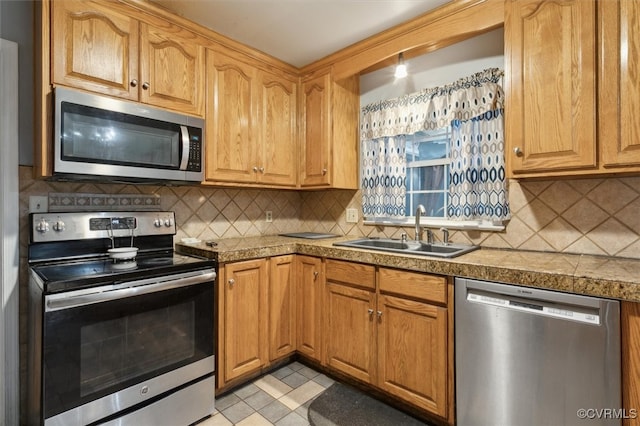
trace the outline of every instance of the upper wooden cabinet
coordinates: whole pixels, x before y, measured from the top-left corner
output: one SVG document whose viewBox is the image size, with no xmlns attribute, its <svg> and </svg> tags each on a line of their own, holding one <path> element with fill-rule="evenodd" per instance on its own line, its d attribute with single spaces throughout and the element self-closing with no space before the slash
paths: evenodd
<svg viewBox="0 0 640 426">
<path fill-rule="evenodd" d="M 100 2 L 67 0 L 63 1 L 52 1 L 51 43 L 52 82 L 91 91 L 136 101 L 200 116 L 204 115 L 204 47 L 195 40 L 195 36 L 183 29 L 166 22 L 157 27 L 141 20 L 134 9 L 129 10 L 122 5 L 113 5 Z"/>
<path fill-rule="evenodd" d="M 206 127 L 207 143 L 206 180 L 213 182 L 255 183 L 269 185 L 295 186 L 297 169 L 296 160 L 296 109 L 297 84 L 295 79 L 289 79 L 263 70 L 227 55 L 209 49 L 207 53 L 207 66 L 208 74 Z"/>
<path fill-rule="evenodd" d="M 568 0 L 558 1 L 508 0 L 505 4 L 505 82 L 507 101 L 505 108 L 507 173 L 512 177 L 588 176 L 617 173 L 640 173 L 640 58 L 640 0 Z"/>
<path fill-rule="evenodd" d="M 624 0 L 616 1 L 608 0 L 598 2 L 598 8 L 601 33 L 600 63 L 599 94 L 600 116 L 599 139 L 602 145 L 602 161 L 605 168 L 610 171 L 631 168 L 637 170 L 640 166 L 640 0 Z"/>
<path fill-rule="evenodd" d="M 359 77 L 355 76 L 339 81 L 334 81 L 329 71 L 303 79 L 301 92 L 302 140 L 300 186 L 304 188 L 333 188 L 358 189 L 358 147 L 359 91 Z"/>
<path fill-rule="evenodd" d="M 559 170 L 592 169 L 596 167 L 596 7 L 595 2 L 579 0 L 556 1 L 532 0 L 508 0 L 505 5 L 505 44 L 506 86 L 508 101 L 505 108 L 506 120 L 507 160 L 514 176 L 534 172 L 546 173 Z"/>
</svg>

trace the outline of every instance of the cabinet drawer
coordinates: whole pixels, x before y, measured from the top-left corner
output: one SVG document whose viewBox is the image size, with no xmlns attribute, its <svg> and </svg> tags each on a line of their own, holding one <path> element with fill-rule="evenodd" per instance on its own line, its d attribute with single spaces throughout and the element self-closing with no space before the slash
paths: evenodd
<svg viewBox="0 0 640 426">
<path fill-rule="evenodd" d="M 356 286 L 372 289 L 375 289 L 375 267 L 371 265 L 366 265 L 355 263 L 328 259 L 326 263 L 326 277 L 327 281 L 335 281 Z"/>
<path fill-rule="evenodd" d="M 425 300 L 443 304 L 446 304 L 446 295 L 447 279 L 446 277 L 406 271 L 384 268 L 380 268 L 379 273 L 379 284 L 381 292 L 396 294 L 413 298 Z"/>
</svg>

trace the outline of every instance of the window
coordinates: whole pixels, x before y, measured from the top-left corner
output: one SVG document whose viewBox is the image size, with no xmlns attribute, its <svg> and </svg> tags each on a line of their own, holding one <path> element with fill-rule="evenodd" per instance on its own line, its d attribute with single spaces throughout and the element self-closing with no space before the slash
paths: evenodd
<svg viewBox="0 0 640 426">
<path fill-rule="evenodd" d="M 419 132 L 406 137 L 407 183 L 405 216 L 412 217 L 415 213 L 416 207 L 421 204 L 426 208 L 426 216 L 430 217 L 445 218 L 447 209 L 449 180 L 450 146 L 451 131 L 448 127 L 433 131 Z"/>
<path fill-rule="evenodd" d="M 413 222 L 418 205 L 423 205 L 426 211 L 421 220 L 423 225 L 471 229 L 503 229 L 504 221 L 510 217 L 504 159 L 503 91 L 499 84 L 503 72 L 497 68 L 490 68 L 447 85 L 424 90 L 400 97 L 372 103 L 362 108 L 361 127 L 362 202 L 365 221 L 371 224 L 386 224 L 404 226 Z"/>
</svg>

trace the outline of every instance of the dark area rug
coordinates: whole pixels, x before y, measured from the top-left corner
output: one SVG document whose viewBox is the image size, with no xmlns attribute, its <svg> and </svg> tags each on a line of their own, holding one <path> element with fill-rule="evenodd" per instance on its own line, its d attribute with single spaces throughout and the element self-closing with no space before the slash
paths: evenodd
<svg viewBox="0 0 640 426">
<path fill-rule="evenodd" d="M 339 383 L 334 383 L 311 403 L 308 410 L 308 418 L 311 426 L 399 426 L 423 426 L 428 424 L 417 419 L 365 394 L 356 388 Z"/>
</svg>

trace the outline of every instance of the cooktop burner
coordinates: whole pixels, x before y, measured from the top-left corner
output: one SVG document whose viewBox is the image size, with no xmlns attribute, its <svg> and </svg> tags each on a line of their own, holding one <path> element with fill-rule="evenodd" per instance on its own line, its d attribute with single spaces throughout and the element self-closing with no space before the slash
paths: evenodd
<svg viewBox="0 0 640 426">
<path fill-rule="evenodd" d="M 40 279 L 45 293 L 53 293 L 124 282 L 177 274 L 216 267 L 218 261 L 173 253 L 173 238 L 176 233 L 175 213 L 171 212 L 129 212 L 87 212 L 39 213 L 30 215 L 29 263 L 34 275 Z M 137 247 L 135 258 L 114 255 L 113 249 L 126 249 L 130 247 Z"/>
<path fill-rule="evenodd" d="M 182 272 L 215 267 L 215 260 L 198 258 L 176 254 L 171 256 L 153 257 L 138 257 L 134 260 L 114 263 L 112 259 L 107 258 L 72 262 L 68 261 L 60 263 L 46 264 L 32 267 L 33 271 L 43 280 L 46 293 L 52 293 L 72 290 L 105 284 L 111 282 L 151 278 L 169 273 L 173 274 Z"/>
</svg>

